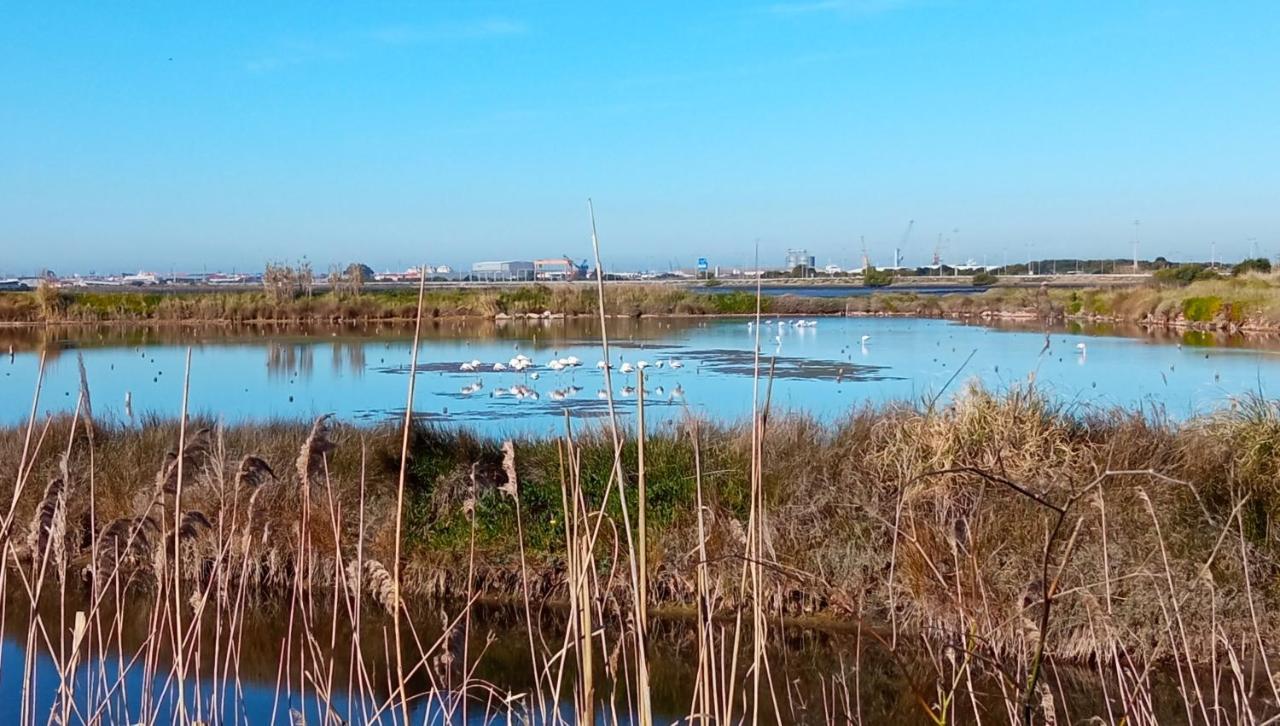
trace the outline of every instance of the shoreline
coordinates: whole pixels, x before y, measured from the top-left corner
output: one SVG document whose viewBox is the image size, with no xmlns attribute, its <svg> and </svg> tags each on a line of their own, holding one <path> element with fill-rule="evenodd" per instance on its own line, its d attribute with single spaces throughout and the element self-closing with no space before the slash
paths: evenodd
<svg viewBox="0 0 1280 726">
<path fill-rule="evenodd" d="M 993 320 L 1057 323 L 1122 324 L 1178 330 L 1250 335 L 1280 333 L 1280 285 L 1257 276 L 1203 280 L 1180 286 L 1162 286 L 1151 283 L 1094 287 L 1000 284 L 979 290 L 913 292 L 909 286 L 873 288 L 852 296 L 804 296 L 804 289 L 845 288 L 838 283 L 803 285 L 794 280 L 775 289 L 794 287 L 798 294 L 767 295 L 761 298 L 761 314 L 771 317 L 909 317 L 969 322 Z M 57 292 L 52 300 L 30 292 L 0 293 L 0 329 L 26 329 L 94 324 L 126 327 L 133 325 L 220 326 L 411 324 L 417 319 L 416 289 L 374 289 L 356 295 L 325 292 L 275 299 L 260 290 L 221 290 L 209 292 L 86 291 Z M 427 291 L 423 319 L 447 322 L 553 320 L 598 316 L 596 296 L 585 286 L 571 283 L 492 287 L 440 287 Z M 683 283 L 611 283 L 604 288 L 607 319 L 685 319 L 750 318 L 756 311 L 755 287 L 719 285 L 714 289 Z"/>
<path fill-rule="evenodd" d="M 1142 318 L 1134 319 L 1111 316 L 1065 314 L 1047 318 L 1032 310 L 1010 310 L 986 309 L 977 312 L 877 311 L 853 310 L 842 312 L 821 311 L 788 313 L 767 313 L 770 317 L 823 318 L 889 318 L 955 321 L 980 324 L 988 321 L 1041 322 L 1048 324 L 1129 325 L 1145 329 L 1198 332 L 1219 332 L 1244 337 L 1280 334 L 1280 324 L 1191 321 Z M 233 328 L 298 327 L 303 326 L 414 325 L 414 317 L 357 317 L 353 318 L 285 318 L 240 320 L 218 319 L 148 319 L 126 318 L 81 320 L 22 321 L 0 321 L 0 330 L 34 330 L 100 326 L 125 329 L 153 327 L 176 328 Z M 554 313 L 547 315 L 529 313 L 522 315 L 442 315 L 429 320 L 444 322 L 482 321 L 500 323 L 517 323 L 565 320 L 597 320 L 599 315 L 591 313 Z M 754 313 L 646 313 L 635 315 L 606 313 L 605 318 L 612 320 L 686 320 L 709 319 L 752 320 Z"/>
</svg>

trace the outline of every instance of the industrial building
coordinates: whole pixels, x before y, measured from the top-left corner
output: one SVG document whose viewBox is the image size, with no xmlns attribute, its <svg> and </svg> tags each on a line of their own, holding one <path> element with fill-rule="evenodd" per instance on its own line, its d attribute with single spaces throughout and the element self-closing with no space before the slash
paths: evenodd
<svg viewBox="0 0 1280 726">
<path fill-rule="evenodd" d="M 586 264 L 578 265 L 566 256 L 557 258 L 540 259 L 533 261 L 535 277 L 539 280 L 573 280 L 585 278 L 587 273 Z"/>
<path fill-rule="evenodd" d="M 788 249 L 786 255 L 786 270 L 790 271 L 794 270 L 798 267 L 807 271 L 815 268 L 815 257 L 809 254 L 806 249 Z"/>
<path fill-rule="evenodd" d="M 473 263 L 471 267 L 471 279 L 476 280 L 502 281 L 525 280 L 533 280 L 535 276 L 535 267 L 533 262 L 529 261 L 485 261 Z"/>
</svg>

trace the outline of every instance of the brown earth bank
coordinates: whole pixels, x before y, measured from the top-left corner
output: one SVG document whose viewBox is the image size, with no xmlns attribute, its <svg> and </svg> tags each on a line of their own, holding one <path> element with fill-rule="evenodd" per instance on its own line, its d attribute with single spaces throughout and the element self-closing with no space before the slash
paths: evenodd
<svg viewBox="0 0 1280 726">
<path fill-rule="evenodd" d="M 834 426 L 795 416 L 766 421 L 761 448 L 760 546 L 751 550 L 752 427 L 692 421 L 651 432 L 644 438 L 645 568 L 648 596 L 655 608 L 700 609 L 729 618 L 753 607 L 753 589 L 767 614 L 854 621 L 966 643 L 983 653 L 1024 652 L 1045 634 L 1046 651 L 1056 658 L 1092 662 L 1122 654 L 1138 661 L 1224 659 L 1221 643 L 1250 643 L 1272 652 L 1280 621 L 1280 545 L 1273 522 L 1280 508 L 1280 405 L 1264 399 L 1237 400 L 1218 413 L 1175 424 L 1140 411 L 1067 408 L 1030 389 L 996 393 L 972 388 L 947 407 L 901 404 L 858 409 Z M 332 421 L 227 425 L 147 419 L 135 425 L 62 416 L 0 431 L 0 469 L 14 473 L 0 488 L 9 513 L 0 536 L 10 567 L 39 569 L 75 582 L 119 571 L 130 587 L 148 589 L 178 543 L 185 578 L 206 584 L 233 581 L 254 599 L 285 599 L 299 582 L 309 589 L 356 588 L 392 607 L 402 599 L 570 600 L 570 558 L 588 556 L 601 608 L 623 610 L 628 582 L 628 524 L 638 521 L 641 472 L 636 436 L 627 434 L 616 470 L 612 439 L 602 426 L 587 427 L 562 438 L 515 440 L 506 456 L 502 444 L 462 430 L 417 426 L 408 438 L 398 585 L 395 578 L 397 500 L 403 431 L 395 427 L 363 428 Z M 742 586 L 748 551 L 759 551 L 760 589 Z M 585 551 L 566 522 L 595 533 Z M 620 469 L 627 501 L 625 517 L 614 475 Z"/>
</svg>

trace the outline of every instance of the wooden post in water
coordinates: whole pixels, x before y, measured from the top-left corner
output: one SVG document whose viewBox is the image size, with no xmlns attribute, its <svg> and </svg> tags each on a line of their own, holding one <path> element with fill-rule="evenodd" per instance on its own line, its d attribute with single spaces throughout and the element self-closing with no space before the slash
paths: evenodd
<svg viewBox="0 0 1280 726">
<path fill-rule="evenodd" d="M 648 577 L 647 568 L 647 530 L 646 521 L 647 495 L 645 465 L 645 442 L 646 436 L 644 412 L 644 368 L 637 370 L 637 392 L 638 492 L 638 553 L 640 617 L 641 631 L 647 634 Z"/>
</svg>

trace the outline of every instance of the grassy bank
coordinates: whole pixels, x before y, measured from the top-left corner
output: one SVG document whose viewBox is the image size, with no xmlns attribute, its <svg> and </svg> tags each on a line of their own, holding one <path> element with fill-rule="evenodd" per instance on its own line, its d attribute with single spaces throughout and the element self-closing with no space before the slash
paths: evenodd
<svg viewBox="0 0 1280 726">
<path fill-rule="evenodd" d="M 901 628 L 955 632 L 981 612 L 987 645 L 998 650 L 1023 648 L 1043 583 L 1045 541 L 1061 507 L 1066 523 L 1050 559 L 1062 568 L 1049 641 L 1055 656 L 1076 659 L 1104 658 L 1118 646 L 1137 658 L 1169 657 L 1174 602 L 1184 619 L 1217 624 L 1183 635 L 1196 661 L 1214 652 L 1219 633 L 1238 641 L 1257 626 L 1267 643 L 1280 633 L 1280 551 L 1274 521 L 1280 510 L 1280 409 L 1272 402 L 1251 399 L 1213 416 L 1173 425 L 1133 411 L 1075 411 L 1025 391 L 997 395 L 974 389 L 953 406 L 935 411 L 906 405 L 860 410 L 833 427 L 794 417 L 769 422 L 763 446 L 763 494 L 770 516 L 764 528 L 765 600 L 768 611 L 851 619 L 859 614 Z M 389 569 L 395 553 L 394 520 L 400 431 L 281 423 L 218 428 L 208 421 L 190 425 L 182 507 L 192 522 L 188 574 L 205 578 L 225 547 L 249 547 L 242 577 L 255 597 L 285 597 L 301 562 L 308 582 L 324 588 L 358 556 Z M 537 597 L 568 601 L 564 490 L 576 475 L 588 510 L 602 509 L 607 519 L 594 566 L 621 588 L 618 500 L 603 500 L 613 469 L 612 442 L 597 429 L 578 433 L 572 446 L 556 439 L 514 441 L 520 525 L 500 443 L 461 432 L 418 427 L 409 441 L 402 594 L 465 597 L 474 511 L 474 588 L 488 596 L 518 599 L 522 589 L 521 543 Z M 715 612 L 729 615 L 746 605 L 738 583 L 751 504 L 751 429 L 691 425 L 650 434 L 645 455 L 649 590 L 656 605 L 695 606 L 699 546 L 705 547 Z M 57 550 L 78 577 L 93 572 L 92 547 L 124 546 L 120 529 L 151 516 L 140 538 L 155 547 L 171 513 L 177 424 L 152 419 L 135 426 L 104 423 L 71 436 L 69 418 L 58 418 L 36 433 L 44 443 L 29 464 L 33 482 L 16 499 L 12 536 L 30 551 L 51 534 L 47 481 L 64 478 Z M 27 432 L 13 427 L 0 432 L 0 469 L 17 472 Z M 634 514 L 638 471 L 636 440 L 629 438 L 622 457 Z M 132 578 L 145 585 L 155 558 L 146 547 L 128 552 Z M 700 483 L 705 507 L 701 543 L 696 502 Z M 59 460 L 69 441 L 71 454 L 63 475 Z M 240 531 L 244 543 L 214 534 Z M 299 529 L 306 498 L 311 520 Z"/>
<path fill-rule="evenodd" d="M 980 292 L 924 293 L 886 289 L 867 295 L 839 298 L 796 295 L 766 296 L 761 303 L 766 315 L 826 315 L 835 314 L 973 318 L 1005 316 L 1049 320 L 1094 320 L 1236 330 L 1280 330 L 1280 286 L 1270 275 L 1249 275 L 1200 280 L 1183 285 L 1157 281 L 1142 285 L 1103 288 L 995 287 Z M 0 323 L 152 322 L 307 323 L 413 320 L 416 310 L 416 289 L 379 289 L 356 294 L 326 291 L 279 300 L 259 291 L 154 292 L 57 291 L 0 293 Z M 580 285 L 531 285 L 518 287 L 428 289 L 424 302 L 424 316 L 435 318 L 544 315 L 595 316 L 598 302 L 591 287 Z M 605 308 L 617 316 L 754 314 L 755 292 L 747 289 L 715 292 L 679 285 L 609 283 L 605 288 Z"/>
<path fill-rule="evenodd" d="M 414 320 L 416 313 L 417 289 L 370 289 L 358 294 L 325 291 L 279 299 L 259 291 L 150 292 L 135 289 L 116 292 L 70 290 L 0 293 L 0 322 L 23 323 L 111 322 L 320 322 Z M 423 312 L 426 317 L 483 317 L 541 315 L 545 313 L 568 316 L 595 315 L 598 308 L 595 290 L 584 285 L 532 285 L 517 287 L 484 287 L 430 288 L 425 294 Z M 612 283 L 606 286 L 605 306 L 614 315 L 694 315 L 755 313 L 755 293 L 742 291 L 713 293 L 676 285 L 632 285 Z M 789 297 L 764 299 L 765 310 L 780 314 L 831 314 L 843 311 L 843 300 Z"/>
<path fill-rule="evenodd" d="M 1125 287 L 1089 288 L 1076 289 L 1062 288 L 995 287 L 978 293 L 925 294 L 891 291 L 847 299 L 846 311 L 851 314 L 894 314 L 927 317 L 987 317 L 1010 316 L 1049 320 L 1086 320 L 1150 324 L 1209 329 L 1249 330 L 1280 330 L 1280 286 L 1272 276 L 1247 275 L 1240 277 L 1199 280 L 1186 285 L 1152 283 Z"/>
</svg>

